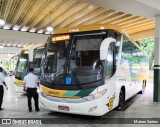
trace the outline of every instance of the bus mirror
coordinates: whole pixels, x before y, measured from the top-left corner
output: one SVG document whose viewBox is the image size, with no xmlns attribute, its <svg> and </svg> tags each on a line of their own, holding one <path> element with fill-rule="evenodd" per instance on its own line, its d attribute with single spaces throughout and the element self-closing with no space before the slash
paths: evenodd
<svg viewBox="0 0 160 127">
<path fill-rule="evenodd" d="M 29 51 L 29 61 L 32 62 L 33 62 L 33 57 L 34 53 L 33 55 L 34 51 L 34 48 L 30 48 Z"/>
<path fill-rule="evenodd" d="M 29 61 L 32 62 L 33 62 L 34 58 L 34 51 L 36 48 L 44 46 L 44 44 L 42 43 L 38 43 L 34 45 L 29 49 Z"/>
<path fill-rule="evenodd" d="M 109 37 L 105 39 L 104 39 L 101 44 L 100 49 L 100 60 L 106 60 L 107 58 L 107 56 L 108 48 L 111 42 L 115 42 L 117 41 L 113 38 Z"/>
</svg>

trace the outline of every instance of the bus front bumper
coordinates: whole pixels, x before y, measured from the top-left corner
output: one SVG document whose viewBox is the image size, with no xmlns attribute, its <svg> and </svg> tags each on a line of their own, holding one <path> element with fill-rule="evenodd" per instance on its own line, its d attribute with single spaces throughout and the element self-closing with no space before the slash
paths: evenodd
<svg viewBox="0 0 160 127">
<path fill-rule="evenodd" d="M 49 110 L 52 111 L 67 113 L 76 114 L 86 115 L 95 116 L 101 116 L 110 111 L 107 106 L 105 102 L 104 103 L 104 99 L 103 97 L 90 101 L 88 101 L 80 103 L 73 103 L 57 102 L 49 100 L 46 98 L 40 93 L 39 96 L 40 94 L 39 99 L 40 97 L 40 103 L 44 108 Z"/>
</svg>

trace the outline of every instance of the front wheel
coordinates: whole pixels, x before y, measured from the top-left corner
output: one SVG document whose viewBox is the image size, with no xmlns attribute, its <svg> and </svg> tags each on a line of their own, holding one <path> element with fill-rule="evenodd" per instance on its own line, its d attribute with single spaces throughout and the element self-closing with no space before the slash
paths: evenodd
<svg viewBox="0 0 160 127">
<path fill-rule="evenodd" d="M 119 96 L 119 101 L 118 105 L 116 109 L 119 111 L 122 111 L 124 107 L 125 97 L 125 92 L 121 89 Z"/>
</svg>

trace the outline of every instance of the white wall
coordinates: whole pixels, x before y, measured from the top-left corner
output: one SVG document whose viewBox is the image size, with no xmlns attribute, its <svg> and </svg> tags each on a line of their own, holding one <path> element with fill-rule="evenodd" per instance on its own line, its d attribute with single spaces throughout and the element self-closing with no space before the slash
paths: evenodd
<svg viewBox="0 0 160 127">
<path fill-rule="evenodd" d="M 24 32 L 18 31 L 8 30 L 0 29 L 0 41 L 9 41 L 13 42 L 12 41 L 16 42 L 25 43 L 42 43 L 46 42 L 49 35 L 41 34 L 34 33 Z"/>
</svg>

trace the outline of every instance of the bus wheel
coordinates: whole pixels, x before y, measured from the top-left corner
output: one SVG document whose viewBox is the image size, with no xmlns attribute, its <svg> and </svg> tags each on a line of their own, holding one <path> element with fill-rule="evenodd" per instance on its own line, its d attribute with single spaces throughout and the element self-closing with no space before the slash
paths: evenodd
<svg viewBox="0 0 160 127">
<path fill-rule="evenodd" d="M 146 80 L 143 80 L 142 89 L 139 93 L 139 94 L 143 94 L 145 90 L 146 84 Z"/>
<path fill-rule="evenodd" d="M 118 105 L 116 109 L 119 111 L 122 111 L 124 107 L 125 98 L 125 94 L 124 90 L 121 89 L 119 96 L 119 101 Z"/>
</svg>

